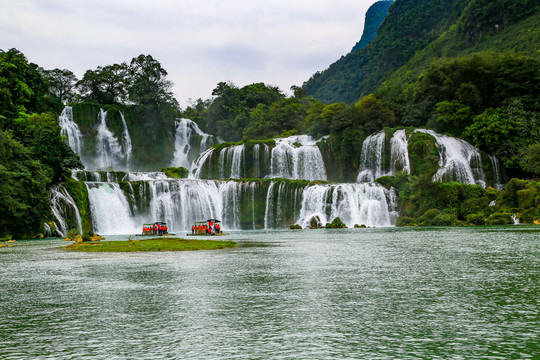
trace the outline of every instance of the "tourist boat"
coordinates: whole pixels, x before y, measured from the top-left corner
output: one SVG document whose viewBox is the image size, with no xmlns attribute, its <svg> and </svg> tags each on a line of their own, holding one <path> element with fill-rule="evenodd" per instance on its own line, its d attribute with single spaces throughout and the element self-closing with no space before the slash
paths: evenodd
<svg viewBox="0 0 540 360">
<path fill-rule="evenodd" d="M 192 232 L 186 235 L 193 236 L 219 236 L 228 235 L 222 231 L 221 225 L 221 221 L 216 219 L 207 219 L 209 220 L 195 222 L 192 226 Z"/>
<path fill-rule="evenodd" d="M 168 232 L 168 230 L 167 223 L 163 222 L 156 222 L 152 224 L 143 224 L 142 230 L 142 234 L 137 234 L 142 236 L 147 235 L 151 235 L 168 236 L 175 235 Z"/>
</svg>

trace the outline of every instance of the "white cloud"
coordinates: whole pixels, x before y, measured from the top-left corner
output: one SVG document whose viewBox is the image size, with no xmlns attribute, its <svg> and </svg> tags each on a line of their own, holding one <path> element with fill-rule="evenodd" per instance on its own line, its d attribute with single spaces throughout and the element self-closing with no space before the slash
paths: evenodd
<svg viewBox="0 0 540 360">
<path fill-rule="evenodd" d="M 230 80 L 239 86 L 261 81 L 278 86 L 287 92 L 291 85 L 300 85 L 316 71 L 323 70 L 340 57 L 348 52 L 361 36 L 365 13 L 374 0 L 313 1 L 301 0 L 232 0 L 228 1 L 206 0 L 156 0 L 152 1 L 132 0 L 99 0 L 87 1 L 53 0 L 0 0 L 0 48 L 5 50 L 14 47 L 20 50 L 33 62 L 46 68 L 68 68 L 81 77 L 85 70 L 129 60 L 142 53 L 150 54 L 159 61 L 169 74 L 169 79 L 175 83 L 174 91 L 179 101 L 185 104 L 188 98 L 208 98 L 218 81 Z"/>
</svg>

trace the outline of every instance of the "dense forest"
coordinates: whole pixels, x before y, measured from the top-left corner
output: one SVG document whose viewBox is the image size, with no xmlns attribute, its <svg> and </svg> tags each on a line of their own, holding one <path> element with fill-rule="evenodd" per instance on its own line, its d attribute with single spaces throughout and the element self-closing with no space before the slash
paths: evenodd
<svg viewBox="0 0 540 360">
<path fill-rule="evenodd" d="M 51 217 L 49 188 L 57 183 L 70 180 L 70 169 L 82 168 L 80 160 L 61 136 L 57 118 L 67 102 L 84 118 L 90 119 L 98 108 L 119 109 L 130 114 L 129 120 L 140 128 L 133 135 L 141 145 L 137 149 L 141 167 L 156 163 L 157 159 L 173 155 L 172 151 L 156 145 L 159 138 L 170 138 L 176 118 L 191 118 L 204 131 L 229 142 L 237 143 L 306 133 L 319 140 L 318 145 L 333 164 L 329 170 L 337 180 L 352 179 L 357 175 L 362 144 L 367 136 L 382 129 L 389 133 L 401 129 L 426 128 L 465 139 L 486 153 L 495 155 L 502 161 L 508 176 L 531 180 L 512 180 L 503 192 L 474 185 L 431 182 L 437 164 L 433 137 L 418 133 L 411 137 L 408 150 L 414 149 L 416 170 L 378 179 L 382 185 L 396 188 L 399 194 L 400 225 L 494 224 L 511 222 L 510 213 L 520 212 L 527 223 L 540 219 L 540 183 L 532 180 L 540 175 L 540 63 L 535 45 L 538 41 L 538 4 L 533 1 L 420 1 L 396 0 L 390 7 L 389 14 L 371 43 L 341 59 L 324 72 L 316 74 L 301 87 L 293 86 L 289 97 L 279 88 L 260 83 L 239 87 L 230 81 L 217 84 L 209 99 L 198 99 L 182 110 L 172 94 L 166 71 L 151 55 L 140 55 L 129 61 L 88 70 L 80 80 L 68 69 L 45 70 L 28 61 L 22 53 L 15 49 L 0 52 L 0 237 L 34 237 L 43 233 L 43 226 Z M 487 206 L 496 199 L 498 206 Z"/>
</svg>

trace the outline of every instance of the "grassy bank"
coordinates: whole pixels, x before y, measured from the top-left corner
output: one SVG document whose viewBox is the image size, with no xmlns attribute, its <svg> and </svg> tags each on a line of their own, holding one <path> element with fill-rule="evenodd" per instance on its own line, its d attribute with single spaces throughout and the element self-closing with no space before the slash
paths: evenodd
<svg viewBox="0 0 540 360">
<path fill-rule="evenodd" d="M 94 252 L 142 252 L 165 251 L 181 251 L 204 250 L 210 250 L 236 247 L 238 245 L 231 241 L 199 240 L 189 240 L 177 238 L 169 238 L 165 239 L 159 238 L 154 239 L 119 241 L 108 241 L 80 243 L 75 243 L 64 248 L 71 251 Z"/>
</svg>

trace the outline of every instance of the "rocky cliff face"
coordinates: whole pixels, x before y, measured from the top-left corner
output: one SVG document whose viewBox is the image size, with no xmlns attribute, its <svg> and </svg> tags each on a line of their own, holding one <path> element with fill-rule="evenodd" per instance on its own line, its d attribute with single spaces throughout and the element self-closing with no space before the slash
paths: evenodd
<svg viewBox="0 0 540 360">
<path fill-rule="evenodd" d="M 379 1 L 375 3 L 370 7 L 366 13 L 365 18 L 365 23 L 363 33 L 360 41 L 356 43 L 354 47 L 352 48 L 351 53 L 362 49 L 368 45 L 371 41 L 375 39 L 378 30 L 384 20 L 388 14 L 390 5 L 393 3 L 393 0 L 386 0 L 384 1 Z"/>
</svg>

